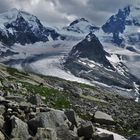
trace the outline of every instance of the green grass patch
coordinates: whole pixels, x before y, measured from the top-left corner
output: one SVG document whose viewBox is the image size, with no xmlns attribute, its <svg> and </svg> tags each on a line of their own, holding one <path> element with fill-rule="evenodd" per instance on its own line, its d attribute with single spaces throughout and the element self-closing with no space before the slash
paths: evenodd
<svg viewBox="0 0 140 140">
<path fill-rule="evenodd" d="M 70 101 L 66 93 L 60 91 L 56 89 L 51 88 L 42 86 L 33 85 L 29 83 L 22 83 L 25 88 L 26 88 L 28 92 L 30 92 L 34 94 L 38 94 L 45 97 L 46 98 L 46 102 L 47 106 L 49 103 L 50 107 L 53 107 L 57 109 L 68 108 L 70 108 Z"/>
</svg>

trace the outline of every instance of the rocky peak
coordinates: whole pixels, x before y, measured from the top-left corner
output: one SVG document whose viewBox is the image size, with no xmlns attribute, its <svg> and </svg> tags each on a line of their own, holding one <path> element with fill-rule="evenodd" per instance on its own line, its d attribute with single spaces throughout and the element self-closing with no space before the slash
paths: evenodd
<svg viewBox="0 0 140 140">
<path fill-rule="evenodd" d="M 81 19 L 77 19 L 71 23 L 70 24 L 69 26 L 62 28 L 65 30 L 74 32 L 79 33 L 87 33 L 87 34 L 91 32 L 95 31 L 99 29 L 100 28 L 95 25 L 91 23 L 87 20 L 84 18 L 79 18 Z"/>
<path fill-rule="evenodd" d="M 0 41 L 4 44 L 8 45 L 12 45 L 15 43 L 19 43 L 23 45 L 31 43 L 33 43 L 41 41 L 45 42 L 49 40 L 49 38 L 54 39 L 52 40 L 57 40 L 59 36 L 60 39 L 64 38 L 56 32 L 53 28 L 48 28 L 43 26 L 39 19 L 35 16 L 26 12 L 20 10 L 14 9 L 11 10 L 6 12 L 0 15 Z"/>
<path fill-rule="evenodd" d="M 90 22 L 84 18 L 79 18 L 81 19 L 77 19 L 71 23 L 70 22 L 70 26 L 72 26 L 79 23 L 80 22 Z"/>
<path fill-rule="evenodd" d="M 135 26 L 136 27 L 140 26 L 140 14 L 139 16 L 140 10 L 140 6 L 134 6 L 131 5 L 127 6 L 125 8 L 121 9 L 118 10 L 118 14 L 117 12 L 116 14 L 111 16 L 107 22 L 102 26 L 103 31 L 106 33 L 113 34 L 113 42 L 117 44 L 117 45 L 121 45 L 124 40 L 121 36 L 120 34 L 122 34 L 126 31 L 127 27 L 128 26 L 129 26 L 128 29 L 129 27 L 129 32 L 133 32 L 133 28 L 135 30 L 137 29 L 133 27 Z"/>
<path fill-rule="evenodd" d="M 88 34 L 83 41 L 82 41 L 75 46 L 73 48 L 69 54 L 69 58 L 75 59 L 82 58 L 86 58 L 90 60 L 92 60 L 101 64 L 104 64 L 102 65 L 109 67 L 107 66 L 111 66 L 111 65 L 107 59 L 106 60 L 106 55 L 110 55 L 103 49 L 103 47 L 99 40 L 95 35 L 95 34 L 91 32 L 91 33 Z"/>
</svg>

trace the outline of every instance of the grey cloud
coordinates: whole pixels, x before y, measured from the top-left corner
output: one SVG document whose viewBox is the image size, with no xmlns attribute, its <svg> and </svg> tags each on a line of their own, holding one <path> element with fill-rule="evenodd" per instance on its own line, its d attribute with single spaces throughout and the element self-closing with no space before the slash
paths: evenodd
<svg viewBox="0 0 140 140">
<path fill-rule="evenodd" d="M 127 5 L 132 4 L 140 3 L 140 1 L 138 0 L 0 0 L 0 13 L 10 8 L 13 8 L 14 6 L 17 8 L 22 9 L 26 11 L 36 15 L 37 16 L 42 20 L 46 21 L 48 23 L 55 25 L 64 25 L 69 23 L 75 17 L 83 17 L 89 20 L 98 25 L 102 25 L 111 15 L 117 12 L 119 8 L 122 8 Z"/>
<path fill-rule="evenodd" d="M 0 13 L 4 12 L 10 8 L 12 7 L 9 5 L 9 1 L 7 0 L 0 0 Z"/>
</svg>

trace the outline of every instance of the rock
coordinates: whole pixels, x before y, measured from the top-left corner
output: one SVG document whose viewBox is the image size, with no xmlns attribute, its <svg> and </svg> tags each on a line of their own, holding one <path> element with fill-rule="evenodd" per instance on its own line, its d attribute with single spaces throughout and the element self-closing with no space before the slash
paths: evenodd
<svg viewBox="0 0 140 140">
<path fill-rule="evenodd" d="M 6 96 L 4 97 L 8 100 L 19 102 L 18 103 L 26 101 L 25 100 L 23 96 L 15 96 L 9 95 L 11 96 Z"/>
<path fill-rule="evenodd" d="M 50 128 L 39 128 L 38 127 L 37 132 L 35 139 L 40 140 L 57 140 L 57 138 L 56 131 L 54 129 Z"/>
<path fill-rule="evenodd" d="M 100 134 L 94 135 L 93 138 L 95 140 L 114 140 L 114 136 L 111 134 L 102 133 Z"/>
<path fill-rule="evenodd" d="M 2 115 L 0 115 L 0 128 L 3 128 L 5 121 L 4 123 L 4 119 Z"/>
<path fill-rule="evenodd" d="M 73 109 L 68 109 L 70 110 L 65 110 L 65 112 L 64 112 L 68 119 L 72 124 L 73 125 L 77 126 L 77 123 L 76 114 Z"/>
<path fill-rule="evenodd" d="M 0 82 L 0 87 L 3 87 L 1 80 Z"/>
<path fill-rule="evenodd" d="M 0 90 L 0 96 L 4 96 L 4 92 Z"/>
<path fill-rule="evenodd" d="M 33 104 L 34 105 L 41 105 L 43 103 L 42 99 L 40 95 L 30 95 L 27 100 L 29 102 Z"/>
<path fill-rule="evenodd" d="M 28 125 L 24 122 L 18 118 L 14 116 L 12 116 L 11 119 L 11 131 L 12 129 L 11 133 L 11 137 L 14 138 L 20 138 L 20 140 L 26 140 L 30 138 L 30 136 L 28 130 Z"/>
<path fill-rule="evenodd" d="M 0 105 L 0 114 L 1 116 L 4 112 L 5 114 L 5 106 L 4 105 Z"/>
<path fill-rule="evenodd" d="M 5 137 L 1 131 L 0 132 L 0 140 L 5 140 Z"/>
<path fill-rule="evenodd" d="M 93 121 L 95 121 L 97 123 L 110 125 L 116 124 L 115 123 L 112 117 L 109 115 L 105 113 L 100 111 L 96 111 L 94 116 Z"/>
<path fill-rule="evenodd" d="M 64 113 L 64 112 L 57 110 L 52 111 L 39 113 L 38 113 L 36 117 L 28 121 L 29 128 L 31 129 L 34 134 L 36 134 L 37 130 L 37 128 L 41 127 L 42 128 L 51 128 L 55 129 L 60 126 L 62 125 L 66 125 L 68 128 L 68 123 L 70 123 L 67 118 L 65 114 Z"/>
<path fill-rule="evenodd" d="M 128 139 L 130 140 L 140 140 L 140 136 L 133 136 Z"/>
<path fill-rule="evenodd" d="M 58 140 L 78 140 L 78 138 L 77 134 L 72 131 L 71 131 L 64 125 L 63 125 L 57 128 L 57 134 Z"/>
<path fill-rule="evenodd" d="M 4 97 L 0 96 L 0 102 L 1 102 L 6 100 Z"/>
<path fill-rule="evenodd" d="M 86 139 L 88 139 L 92 138 L 92 136 L 95 131 L 95 129 L 92 123 L 93 122 L 87 121 L 89 122 L 84 122 L 80 124 L 82 125 L 78 128 L 77 132 L 79 137 L 83 137 L 82 136 Z"/>
</svg>

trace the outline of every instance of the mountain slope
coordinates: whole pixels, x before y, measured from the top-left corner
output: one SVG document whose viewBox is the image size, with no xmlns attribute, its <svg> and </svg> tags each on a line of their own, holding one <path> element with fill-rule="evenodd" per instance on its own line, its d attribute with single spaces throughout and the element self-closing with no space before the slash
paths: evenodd
<svg viewBox="0 0 140 140">
<path fill-rule="evenodd" d="M 98 27 L 93 24 L 92 24 L 87 20 L 83 18 L 79 18 L 81 19 L 78 19 L 72 22 L 72 24 L 71 22 L 69 26 L 63 28 L 63 30 L 70 31 L 68 32 L 73 32 L 81 34 L 85 34 L 86 33 L 87 34 L 91 32 L 92 31 L 93 32 L 99 29 L 99 27 Z"/>
<path fill-rule="evenodd" d="M 9 11 L 0 15 L 0 41 L 6 45 L 12 45 L 15 43 L 19 43 L 23 45 L 31 43 L 33 43 L 41 41 L 45 42 L 49 40 L 49 38 L 54 39 L 52 40 L 62 39 L 62 36 L 57 33 L 54 29 L 44 27 L 38 18 L 26 12 L 15 9 L 13 9 Z"/>
<path fill-rule="evenodd" d="M 134 45 L 140 49 L 138 46 L 139 46 L 140 38 L 140 5 L 134 6 L 130 5 L 132 6 L 128 6 L 123 9 L 119 9 L 118 13 L 110 17 L 108 21 L 102 26 L 102 30 L 106 33 L 108 34 L 112 34 L 112 36 L 113 42 L 117 44 L 118 45 L 122 45 L 127 46 Z M 132 49 L 135 50 L 135 48 Z"/>
<path fill-rule="evenodd" d="M 64 62 L 64 67 L 65 69 L 70 71 L 75 75 L 82 78 L 87 79 L 91 81 L 96 81 L 112 86 L 117 86 L 123 88 L 129 89 L 133 89 L 133 82 L 137 82 L 140 84 L 138 79 L 134 77 L 134 76 L 130 74 L 126 66 L 122 63 L 121 62 L 116 65 L 116 66 L 111 63 L 110 61 L 111 57 L 108 53 L 104 51 L 102 46 L 100 42 L 97 38 L 93 33 L 88 34 L 85 39 L 75 46 L 73 48 L 66 59 L 66 62 Z"/>
</svg>

